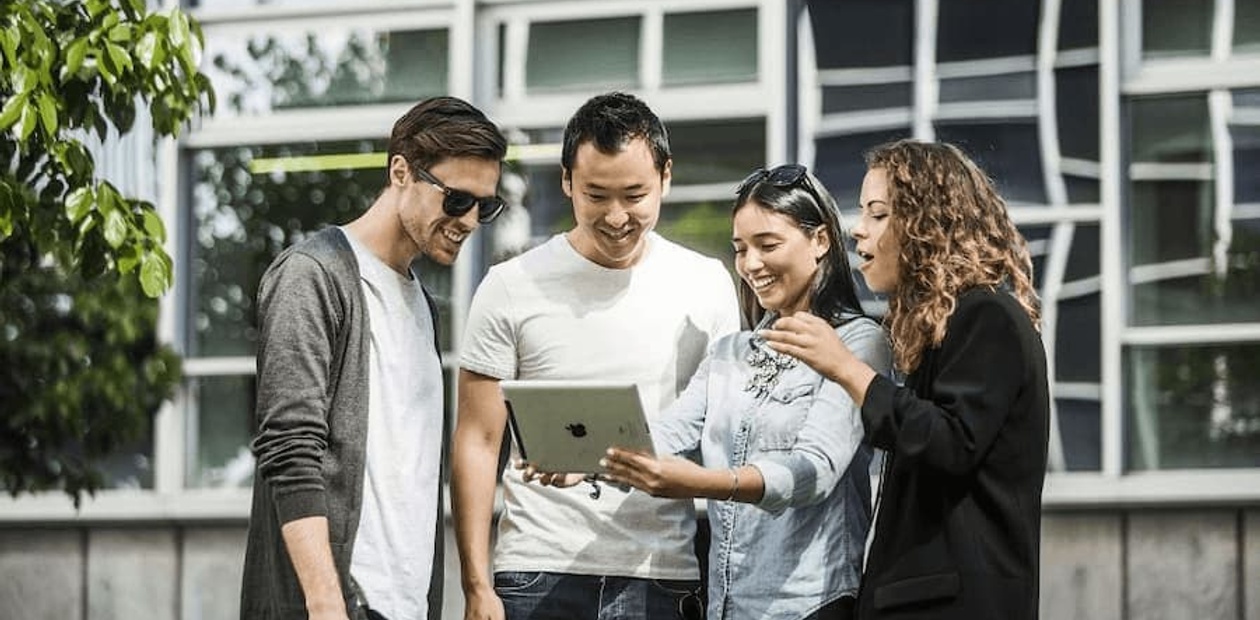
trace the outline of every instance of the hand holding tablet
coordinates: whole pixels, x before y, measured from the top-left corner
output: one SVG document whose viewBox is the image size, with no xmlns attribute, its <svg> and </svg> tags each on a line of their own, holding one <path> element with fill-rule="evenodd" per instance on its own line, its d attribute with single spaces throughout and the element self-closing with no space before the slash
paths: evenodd
<svg viewBox="0 0 1260 620">
<path fill-rule="evenodd" d="M 654 454 L 650 433 L 637 387 L 630 383 L 549 380 L 545 381 L 503 381 L 501 385 L 508 408 L 510 428 L 522 459 L 530 464 L 538 472 L 553 472 L 597 474 L 604 470 L 599 463 L 608 448 L 613 446 Z"/>
</svg>

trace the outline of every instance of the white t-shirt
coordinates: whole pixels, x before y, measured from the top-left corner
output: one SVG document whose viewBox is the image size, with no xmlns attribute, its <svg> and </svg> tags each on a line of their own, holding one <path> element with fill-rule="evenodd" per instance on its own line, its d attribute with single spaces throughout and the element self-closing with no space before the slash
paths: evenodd
<svg viewBox="0 0 1260 620">
<path fill-rule="evenodd" d="M 357 258 L 370 321 L 369 417 L 361 514 L 352 556 L 351 573 L 372 608 L 393 620 L 420 620 L 427 617 L 427 598 L 434 555 L 444 407 L 442 373 L 434 339 L 433 318 L 419 282 L 393 270 L 346 233 Z"/>
<path fill-rule="evenodd" d="M 710 342 L 739 328 L 738 311 L 732 279 L 720 261 L 697 254 L 651 232 L 646 253 L 638 264 L 628 269 L 607 269 L 577 254 L 563 233 L 511 260 L 492 267 L 474 295 L 462 346 L 461 367 L 497 379 L 571 379 L 632 381 L 638 384 L 649 417 L 678 397 L 706 352 Z M 663 579 L 695 579 L 699 575 L 693 549 L 694 515 L 693 501 L 657 499 L 639 491 L 623 492 L 608 486 L 597 500 L 589 497 L 589 484 L 563 489 L 523 483 L 520 471 L 508 466 L 503 477 L 504 507 L 494 554 L 496 571 L 537 571 Z"/>
</svg>

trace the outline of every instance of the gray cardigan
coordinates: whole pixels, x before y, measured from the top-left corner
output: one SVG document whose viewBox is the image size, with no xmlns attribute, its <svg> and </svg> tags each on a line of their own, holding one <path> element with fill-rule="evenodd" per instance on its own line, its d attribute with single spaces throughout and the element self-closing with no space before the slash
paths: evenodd
<svg viewBox="0 0 1260 620">
<path fill-rule="evenodd" d="M 282 524 L 307 516 L 327 516 L 332 554 L 351 616 L 362 618 L 365 612 L 354 609 L 349 568 L 360 515 L 367 432 L 369 389 L 369 321 L 357 263 L 351 246 L 341 230 L 332 226 L 283 251 L 263 274 L 258 291 L 258 322 L 256 435 L 252 444 L 256 466 L 241 597 L 241 619 L 306 618 L 305 600 L 281 535 Z M 434 537 L 436 550 L 429 592 L 430 618 L 440 618 L 443 557 L 441 489 L 439 485 L 437 530 Z M 449 420 L 444 418 L 442 470 L 445 466 Z M 438 314 L 426 290 L 436 332 Z"/>
</svg>

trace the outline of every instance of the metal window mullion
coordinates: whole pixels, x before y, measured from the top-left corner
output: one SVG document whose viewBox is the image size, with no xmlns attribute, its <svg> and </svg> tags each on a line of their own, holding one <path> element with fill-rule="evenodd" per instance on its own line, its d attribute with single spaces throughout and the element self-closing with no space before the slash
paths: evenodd
<svg viewBox="0 0 1260 620">
<path fill-rule="evenodd" d="M 1100 192 L 1103 209 L 1100 225 L 1100 275 L 1104 284 L 1100 293 L 1101 377 L 1102 392 L 1101 415 L 1102 475 L 1109 477 L 1119 477 L 1122 473 L 1123 445 L 1123 362 L 1121 337 L 1125 321 L 1124 299 L 1128 291 L 1123 273 L 1125 258 L 1121 256 L 1123 245 L 1121 202 L 1122 177 L 1120 94 L 1121 71 L 1120 8 L 1116 2 L 1099 2 L 1099 22 L 1100 180 Z"/>
<path fill-rule="evenodd" d="M 506 22 L 506 30 L 504 38 L 505 49 L 502 55 L 504 64 L 503 71 L 503 88 L 502 99 L 506 102 L 515 102 L 525 99 L 526 93 L 526 65 L 528 57 L 529 29 L 531 23 L 523 16 L 515 16 Z"/>
<path fill-rule="evenodd" d="M 1042 6 L 1036 67 L 1038 88 L 1037 97 L 1039 143 L 1041 149 L 1043 178 L 1049 203 L 1056 206 L 1067 204 L 1067 194 L 1060 168 L 1061 151 L 1058 132 L 1055 69 L 1060 10 L 1060 0 L 1045 0 Z"/>
<path fill-rule="evenodd" d="M 935 139 L 933 123 L 939 96 L 936 69 L 936 49 L 938 5 L 938 0 L 916 0 L 915 5 L 915 64 L 913 69 L 914 79 L 914 109 L 912 129 L 914 137 L 921 140 L 930 141 Z"/>
<path fill-rule="evenodd" d="M 658 6 L 653 6 L 644 11 L 641 17 L 641 36 L 639 42 L 639 77 L 640 87 L 647 93 L 654 93 L 660 90 L 663 84 L 664 32 L 664 15 L 662 9 Z"/>
<path fill-rule="evenodd" d="M 1216 238 L 1213 244 L 1212 256 L 1215 274 L 1218 278 L 1223 278 L 1228 270 L 1228 251 L 1232 242 L 1233 222 L 1233 194 L 1234 178 L 1233 145 L 1228 123 L 1232 105 L 1231 93 L 1227 90 L 1217 89 L 1208 93 L 1209 121 L 1212 134 L 1215 163 L 1214 196 L 1214 229 Z"/>
<path fill-rule="evenodd" d="M 798 106 L 796 111 L 789 110 L 788 114 L 797 114 L 799 132 L 797 161 L 815 168 L 817 130 L 822 114 L 822 72 L 817 68 L 816 50 L 811 23 L 812 17 L 806 4 L 797 25 L 798 29 Z"/>
<path fill-rule="evenodd" d="M 475 87 L 474 57 L 476 45 L 474 0 L 455 0 L 450 21 L 448 25 L 448 69 L 447 84 L 448 94 L 472 101 Z"/>
<path fill-rule="evenodd" d="M 189 426 L 185 414 L 191 409 L 186 405 L 189 382 L 185 380 L 178 386 L 175 398 L 163 403 L 155 416 L 153 429 L 154 491 L 161 494 L 177 493 L 182 490 L 186 467 L 185 455 L 190 452 L 184 442 L 184 429 Z M 184 246 L 183 239 L 191 237 L 191 218 L 181 217 L 179 197 L 183 186 L 180 176 L 179 146 L 176 140 L 168 138 L 158 142 L 156 149 L 156 161 L 160 183 L 156 207 L 161 220 L 169 225 L 170 231 L 164 244 L 164 249 L 172 259 L 174 273 L 179 273 L 188 256 L 179 249 Z M 190 287 L 176 278 L 176 285 L 160 299 L 157 334 L 160 342 L 170 344 L 178 350 L 184 350 L 180 339 L 179 316 L 183 315 L 190 303 Z"/>
<path fill-rule="evenodd" d="M 758 34 L 756 43 L 758 47 L 758 84 L 774 95 L 766 98 L 765 119 L 765 159 L 767 163 L 774 162 L 795 161 L 796 153 L 789 153 L 786 116 L 796 112 L 787 110 L 787 100 L 783 94 L 793 81 L 784 69 L 785 61 L 788 57 L 785 32 L 788 27 L 788 1 L 761 2 L 758 11 Z"/>
</svg>

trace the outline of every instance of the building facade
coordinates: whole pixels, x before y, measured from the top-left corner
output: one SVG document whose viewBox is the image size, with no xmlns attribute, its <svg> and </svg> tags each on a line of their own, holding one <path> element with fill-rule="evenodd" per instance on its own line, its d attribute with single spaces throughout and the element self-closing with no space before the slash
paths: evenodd
<svg viewBox="0 0 1260 620">
<path fill-rule="evenodd" d="M 514 208 L 475 235 L 455 266 L 419 265 L 441 302 L 443 355 L 451 379 L 465 312 L 478 279 L 496 261 L 571 225 L 571 210 L 560 189 L 559 141 L 566 118 L 590 95 L 613 89 L 635 92 L 659 112 L 669 127 L 675 158 L 673 187 L 657 227 L 664 235 L 731 263 L 729 215 L 734 186 L 754 167 L 792 160 L 810 164 L 851 215 L 855 210 L 865 148 L 900 137 L 953 141 L 992 173 L 1033 250 L 1055 397 L 1043 535 L 1042 616 L 1049 619 L 1260 619 L 1260 243 L 1260 0 L 318 0 L 199 0 L 186 5 L 205 30 L 202 67 L 216 86 L 219 108 L 179 139 L 149 147 L 144 136 L 110 147 L 118 173 L 158 204 L 169 228 L 177 279 L 155 331 L 182 352 L 186 377 L 175 399 L 157 413 L 150 435 L 111 463 L 111 485 L 76 512 L 63 494 L 0 500 L 0 618 L 235 618 L 252 470 L 249 452 L 254 368 L 253 296 L 259 275 L 280 249 L 323 225 L 347 221 L 369 204 L 384 181 L 384 142 L 393 120 L 419 98 L 446 93 L 474 101 L 505 129 L 513 144 L 501 189 Z M 446 617 L 462 617 L 453 543 L 448 554 Z"/>
</svg>

